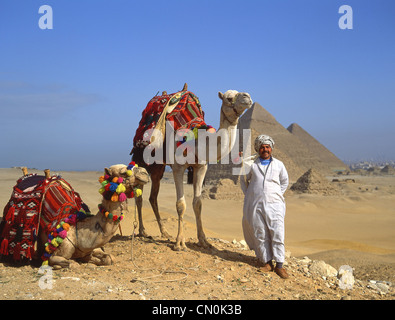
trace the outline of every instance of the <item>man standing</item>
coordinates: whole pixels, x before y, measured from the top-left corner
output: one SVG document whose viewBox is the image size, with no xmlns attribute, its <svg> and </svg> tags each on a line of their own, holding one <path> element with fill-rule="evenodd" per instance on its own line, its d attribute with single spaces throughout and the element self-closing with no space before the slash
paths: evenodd
<svg viewBox="0 0 395 320">
<path fill-rule="evenodd" d="M 244 237 L 251 250 L 254 250 L 257 258 L 265 265 L 258 270 L 266 272 L 273 271 L 283 279 L 289 278 L 283 265 L 285 258 L 284 235 L 285 200 L 283 195 L 288 186 L 288 173 L 283 163 L 279 160 L 272 157 L 272 151 L 274 147 L 274 140 L 269 136 L 265 135 L 261 135 L 256 138 L 254 146 L 258 154 L 248 162 L 243 163 L 246 174 L 241 177 L 241 186 L 245 196 L 243 210 L 243 217 L 242 222 Z M 277 263 L 274 267 L 273 260 Z"/>
</svg>

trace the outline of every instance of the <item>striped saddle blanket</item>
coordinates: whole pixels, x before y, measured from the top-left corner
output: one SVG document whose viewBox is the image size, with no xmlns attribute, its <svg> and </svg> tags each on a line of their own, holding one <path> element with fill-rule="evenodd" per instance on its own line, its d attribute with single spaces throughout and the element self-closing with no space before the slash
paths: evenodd
<svg viewBox="0 0 395 320">
<path fill-rule="evenodd" d="M 160 119 L 163 112 L 167 112 L 165 118 L 175 131 L 181 129 L 208 128 L 204 120 L 204 113 L 202 110 L 200 102 L 196 95 L 189 91 L 183 91 L 167 95 L 157 96 L 151 99 L 142 113 L 142 117 L 140 121 L 133 140 L 133 148 L 130 154 L 133 154 L 137 147 L 144 149 L 150 142 L 152 131 L 151 129 L 157 128 Z"/>
<path fill-rule="evenodd" d="M 34 257 L 35 249 L 35 243 L 37 239 L 39 227 L 48 234 L 58 224 L 72 213 L 82 209 L 89 213 L 89 208 L 84 204 L 80 197 L 66 181 L 59 176 L 53 176 L 47 180 L 46 177 L 35 174 L 29 174 L 19 179 L 14 187 L 9 201 L 4 208 L 3 217 L 0 227 L 0 255 L 5 256 L 12 256 L 13 260 L 17 261 L 25 258 L 30 260 Z"/>
</svg>

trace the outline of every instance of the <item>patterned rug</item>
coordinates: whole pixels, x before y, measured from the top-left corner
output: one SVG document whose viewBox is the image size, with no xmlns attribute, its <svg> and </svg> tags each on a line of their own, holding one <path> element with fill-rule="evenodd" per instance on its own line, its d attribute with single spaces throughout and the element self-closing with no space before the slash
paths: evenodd
<svg viewBox="0 0 395 320">
<path fill-rule="evenodd" d="M 202 110 L 200 102 L 196 95 L 189 91 L 183 91 L 167 95 L 157 96 L 151 99 L 142 113 L 142 117 L 141 119 L 133 140 L 133 148 L 130 154 L 134 154 L 139 149 L 144 149 L 150 142 L 152 131 L 149 129 L 160 129 L 164 135 L 165 128 L 163 120 L 167 121 L 172 127 L 174 131 L 181 129 L 208 128 L 208 127 L 204 120 L 204 113 Z M 165 117 L 161 114 L 166 111 Z"/>
<path fill-rule="evenodd" d="M 82 208 L 89 213 L 89 208 L 84 204 L 80 197 L 66 181 L 59 176 L 53 176 L 48 179 L 44 176 L 33 174 L 29 174 L 19 179 L 13 189 L 10 200 L 4 208 L 3 217 L 0 227 L 0 255 L 5 256 L 12 256 L 13 260 L 17 261 L 25 258 L 31 260 L 35 252 L 35 241 L 36 243 L 39 228 L 41 228 L 48 234 L 58 224 L 72 213 L 76 212 Z"/>
</svg>

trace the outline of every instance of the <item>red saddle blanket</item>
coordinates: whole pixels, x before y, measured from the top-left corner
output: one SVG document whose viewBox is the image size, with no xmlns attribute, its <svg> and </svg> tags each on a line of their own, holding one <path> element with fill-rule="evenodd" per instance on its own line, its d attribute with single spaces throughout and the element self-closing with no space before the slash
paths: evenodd
<svg viewBox="0 0 395 320">
<path fill-rule="evenodd" d="M 202 110 L 200 102 L 196 95 L 189 91 L 183 91 L 167 95 L 156 96 L 150 100 L 142 113 L 142 117 L 140 121 L 133 140 L 133 148 L 130 154 L 133 154 L 135 148 L 145 148 L 150 142 L 150 130 L 155 128 L 162 113 L 165 107 L 168 103 L 172 106 L 176 104 L 173 110 L 166 115 L 166 121 L 169 121 L 175 131 L 181 129 L 208 128 L 204 120 L 204 113 Z"/>
<path fill-rule="evenodd" d="M 66 181 L 59 176 L 54 176 L 48 179 L 44 176 L 34 174 L 30 174 L 19 179 L 14 187 L 9 201 L 4 208 L 3 217 L 0 227 L 0 255 L 7 256 L 12 256 L 14 260 L 20 260 L 23 258 L 32 259 L 35 251 L 34 246 L 37 239 L 39 227 L 48 234 L 58 224 L 72 213 L 76 212 L 82 208 L 88 212 L 89 208 L 84 204 L 80 197 Z"/>
</svg>

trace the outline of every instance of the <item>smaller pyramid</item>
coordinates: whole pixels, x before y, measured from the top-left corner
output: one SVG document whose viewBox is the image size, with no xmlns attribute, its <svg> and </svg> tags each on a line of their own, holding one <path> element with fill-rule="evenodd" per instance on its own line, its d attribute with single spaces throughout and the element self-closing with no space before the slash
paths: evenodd
<svg viewBox="0 0 395 320">
<path fill-rule="evenodd" d="M 235 183 L 232 179 L 226 179 L 221 179 L 216 181 L 211 185 L 207 188 L 203 190 L 202 195 L 203 198 L 221 200 L 244 200 L 244 195 L 239 185 Z"/>
<path fill-rule="evenodd" d="M 330 182 L 315 169 L 311 168 L 306 172 L 292 185 L 290 189 L 295 192 L 300 193 L 304 193 L 326 195 L 334 195 L 339 193 L 339 190 L 333 186 Z"/>
<path fill-rule="evenodd" d="M 382 168 L 380 172 L 383 174 L 395 175 L 393 174 L 395 174 L 395 170 L 392 166 L 388 165 L 387 165 L 383 168 Z"/>
</svg>

